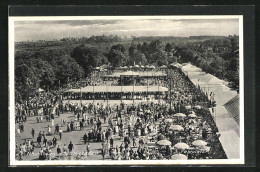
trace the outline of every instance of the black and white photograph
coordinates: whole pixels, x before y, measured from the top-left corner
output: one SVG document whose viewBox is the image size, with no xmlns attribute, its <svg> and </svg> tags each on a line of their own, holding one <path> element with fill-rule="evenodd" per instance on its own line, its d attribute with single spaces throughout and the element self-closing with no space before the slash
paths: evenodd
<svg viewBox="0 0 260 172">
<path fill-rule="evenodd" d="M 9 139 L 10 165 L 20 166 L 27 165 L 148 165 L 163 164 L 167 165 L 182 164 L 244 164 L 244 114 L 243 47 L 243 16 L 237 15 L 220 15 L 170 16 L 121 16 L 21 17 L 9 17 Z"/>
</svg>

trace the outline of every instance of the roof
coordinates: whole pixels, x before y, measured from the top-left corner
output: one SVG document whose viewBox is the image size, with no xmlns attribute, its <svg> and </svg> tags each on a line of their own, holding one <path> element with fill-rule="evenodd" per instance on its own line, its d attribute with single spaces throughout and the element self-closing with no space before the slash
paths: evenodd
<svg viewBox="0 0 260 172">
<path fill-rule="evenodd" d="M 138 72 L 128 71 L 127 72 L 119 73 L 121 76 L 134 76 L 135 74 L 135 76 L 140 74 L 136 73 Z"/>
<path fill-rule="evenodd" d="M 165 65 L 164 65 L 159 68 L 165 69 L 168 67 Z"/>
<path fill-rule="evenodd" d="M 239 101 L 239 95 L 237 95 L 224 104 L 224 106 L 227 106 L 234 103 L 234 102 Z"/>
<path fill-rule="evenodd" d="M 120 77 L 120 75 L 123 76 L 136 76 L 145 77 L 150 76 L 148 77 L 155 76 L 153 77 L 160 76 L 165 76 L 168 74 L 164 74 L 166 73 L 160 71 L 154 72 L 149 71 L 141 72 L 136 72 L 129 71 L 125 72 L 116 72 L 111 75 L 107 75 L 104 77 Z"/>
<path fill-rule="evenodd" d="M 94 86 L 94 89 L 93 86 L 88 86 L 81 89 L 82 90 L 78 89 L 71 89 L 65 92 L 80 92 L 91 93 L 96 92 L 94 93 L 107 92 L 121 92 L 121 88 L 122 90 L 122 92 L 131 92 L 132 94 L 133 90 L 135 92 L 147 92 L 148 89 L 148 91 L 149 92 L 167 92 L 168 90 L 168 88 L 159 86 L 150 86 L 149 85 L 147 89 L 147 87 L 147 86 Z"/>
</svg>

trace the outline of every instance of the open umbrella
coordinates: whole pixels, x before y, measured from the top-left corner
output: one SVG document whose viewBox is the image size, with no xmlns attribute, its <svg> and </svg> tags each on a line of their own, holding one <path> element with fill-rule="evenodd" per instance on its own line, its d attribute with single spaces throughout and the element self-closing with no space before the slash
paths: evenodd
<svg viewBox="0 0 260 172">
<path fill-rule="evenodd" d="M 197 117 L 196 116 L 195 114 L 189 114 L 188 117 L 193 118 Z"/>
<path fill-rule="evenodd" d="M 39 87 L 38 92 L 44 92 L 44 90 L 40 88 Z"/>
<path fill-rule="evenodd" d="M 174 160 L 187 160 L 188 159 L 186 155 L 180 154 L 175 154 L 171 156 L 171 159 Z"/>
<path fill-rule="evenodd" d="M 161 140 L 156 143 L 161 146 L 165 146 L 169 145 L 170 147 L 171 143 L 171 142 L 167 140 Z"/>
<path fill-rule="evenodd" d="M 173 122 L 173 120 L 169 118 L 164 120 L 166 121 L 165 122 L 169 123 Z"/>
<path fill-rule="evenodd" d="M 196 140 L 192 142 L 192 145 L 199 147 L 204 146 L 208 145 L 206 144 L 208 143 L 202 140 Z"/>
<path fill-rule="evenodd" d="M 186 117 L 186 115 L 182 113 L 177 113 L 172 116 L 176 117 Z"/>
<path fill-rule="evenodd" d="M 202 146 L 198 148 L 200 148 L 200 150 L 205 150 L 203 151 L 209 152 L 210 151 L 210 147 L 206 146 Z"/>
<path fill-rule="evenodd" d="M 181 142 L 176 144 L 175 143 L 174 148 L 181 150 L 184 150 L 190 148 L 188 147 L 190 146 L 185 143 Z"/>
<path fill-rule="evenodd" d="M 184 107 L 187 109 L 191 109 L 191 106 L 189 105 Z"/>
<path fill-rule="evenodd" d="M 179 131 L 183 131 L 184 129 L 182 126 L 178 125 L 171 125 L 169 129 L 170 130 Z"/>
<path fill-rule="evenodd" d="M 194 108 L 199 109 L 201 109 L 201 106 L 200 105 L 196 105 L 195 107 L 194 105 Z"/>
</svg>

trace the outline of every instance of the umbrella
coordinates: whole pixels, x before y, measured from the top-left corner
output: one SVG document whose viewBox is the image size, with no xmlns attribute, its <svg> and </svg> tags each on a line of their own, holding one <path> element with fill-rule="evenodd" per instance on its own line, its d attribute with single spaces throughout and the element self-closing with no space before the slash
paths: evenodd
<svg viewBox="0 0 260 172">
<path fill-rule="evenodd" d="M 177 149 L 184 150 L 190 148 L 188 147 L 190 146 L 185 143 L 180 142 L 180 143 L 175 144 L 174 147 Z"/>
<path fill-rule="evenodd" d="M 200 105 L 196 105 L 195 107 L 194 105 L 194 108 L 199 109 L 201 109 L 201 106 Z"/>
<path fill-rule="evenodd" d="M 170 147 L 171 143 L 171 142 L 167 140 L 161 140 L 156 143 L 161 146 L 165 146 L 169 145 Z"/>
<path fill-rule="evenodd" d="M 198 147 L 202 146 L 206 146 L 207 144 L 208 143 L 202 140 L 195 140 L 197 141 L 193 141 L 192 144 L 193 145 Z"/>
<path fill-rule="evenodd" d="M 164 65 L 159 68 L 165 69 L 168 67 L 165 65 Z"/>
<path fill-rule="evenodd" d="M 193 118 L 197 117 L 196 116 L 195 114 L 189 114 L 188 117 Z"/>
<path fill-rule="evenodd" d="M 171 156 L 171 159 L 174 160 L 187 160 L 188 159 L 186 155 L 180 154 L 175 154 Z"/>
<path fill-rule="evenodd" d="M 205 151 L 208 152 L 210 151 L 210 147 L 206 146 L 201 146 L 200 149 Z"/>
<path fill-rule="evenodd" d="M 181 126 L 179 125 L 171 125 L 169 129 L 171 130 L 182 131 L 185 129 Z"/>
<path fill-rule="evenodd" d="M 187 109 L 191 109 L 191 106 L 189 105 L 184 107 Z"/>
<path fill-rule="evenodd" d="M 186 117 L 186 115 L 182 113 L 177 113 L 172 116 L 176 117 Z"/>
<path fill-rule="evenodd" d="M 44 92 L 44 90 L 40 88 L 39 87 L 38 92 Z"/>
<path fill-rule="evenodd" d="M 173 122 L 173 120 L 169 118 L 170 119 L 165 119 L 165 123 L 166 122 L 170 123 Z"/>
</svg>

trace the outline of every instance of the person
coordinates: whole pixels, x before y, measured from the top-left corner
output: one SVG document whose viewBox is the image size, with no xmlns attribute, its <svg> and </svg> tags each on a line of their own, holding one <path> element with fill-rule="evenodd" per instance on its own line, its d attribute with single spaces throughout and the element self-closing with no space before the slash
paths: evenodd
<svg viewBox="0 0 260 172">
<path fill-rule="evenodd" d="M 40 134 L 37 138 L 38 147 L 41 147 L 41 138 L 42 138 Z"/>
<path fill-rule="evenodd" d="M 48 129 L 47 134 L 50 135 L 51 135 L 51 128 L 48 124 Z"/>
<path fill-rule="evenodd" d="M 56 137 L 54 135 L 53 142 L 53 146 L 56 147 L 57 141 Z"/>
<path fill-rule="evenodd" d="M 57 151 L 58 159 L 60 159 L 61 154 L 61 150 L 58 144 Z"/>
<path fill-rule="evenodd" d="M 89 142 L 86 147 L 87 152 L 89 155 L 90 149 Z"/>
<path fill-rule="evenodd" d="M 62 138 L 62 128 L 61 130 L 60 128 L 59 133 L 60 141 Z"/>
<path fill-rule="evenodd" d="M 133 147 L 137 146 L 136 145 L 136 138 L 134 136 L 132 140 L 133 140 Z"/>
<path fill-rule="evenodd" d="M 32 128 L 31 135 L 32 133 L 32 138 L 34 138 L 35 132 L 34 128 Z"/>
<path fill-rule="evenodd" d="M 63 151 L 63 155 L 66 156 L 67 156 L 68 149 L 67 148 L 66 144 L 64 144 Z"/>
<path fill-rule="evenodd" d="M 80 121 L 80 130 L 84 129 L 83 128 L 83 123 L 84 122 Z"/>
<path fill-rule="evenodd" d="M 44 137 L 43 142 L 46 148 L 47 144 L 46 146 L 47 143 L 47 140 L 45 136 L 44 135 L 43 139 Z"/>
<path fill-rule="evenodd" d="M 85 133 L 83 137 L 84 142 L 86 145 L 88 137 L 86 133 Z"/>
<path fill-rule="evenodd" d="M 111 136 L 110 140 L 110 144 L 112 148 L 113 146 L 114 141 L 113 140 Z"/>
<path fill-rule="evenodd" d="M 105 158 L 105 149 L 103 147 L 101 150 L 101 153 L 104 161 Z"/>
<path fill-rule="evenodd" d="M 59 131 L 59 125 L 57 124 L 55 128 L 55 133 L 58 133 Z"/>
<path fill-rule="evenodd" d="M 68 144 L 69 153 L 71 153 L 73 148 L 75 147 L 73 145 L 71 140 L 69 146 Z"/>
</svg>

